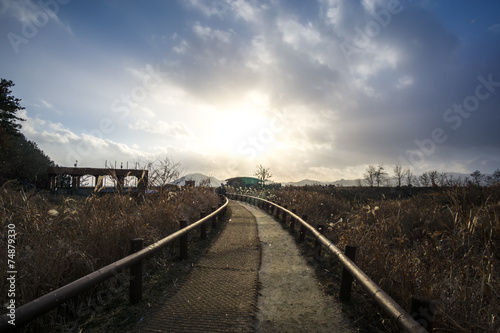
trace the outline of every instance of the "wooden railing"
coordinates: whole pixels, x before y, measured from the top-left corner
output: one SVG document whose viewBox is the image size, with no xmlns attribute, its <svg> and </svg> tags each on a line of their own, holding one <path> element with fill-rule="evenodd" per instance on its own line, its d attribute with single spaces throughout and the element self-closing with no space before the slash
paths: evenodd
<svg viewBox="0 0 500 333">
<path fill-rule="evenodd" d="M 299 241 L 303 241 L 305 237 L 306 231 L 310 233 L 318 244 L 324 247 L 340 261 L 343 266 L 344 271 L 341 283 L 340 298 L 344 300 L 349 298 L 352 280 L 355 279 L 378 305 L 385 311 L 387 315 L 394 319 L 400 328 L 407 332 L 414 333 L 427 333 L 426 327 L 431 330 L 433 318 L 430 318 L 429 310 L 420 305 L 417 298 L 411 302 L 417 304 L 414 309 L 410 311 L 415 317 L 411 316 L 354 263 L 352 249 L 347 248 L 345 254 L 341 251 L 330 241 L 322 235 L 322 230 L 317 230 L 306 222 L 306 215 L 302 218 L 297 215 L 295 209 L 289 210 L 273 202 L 261 198 L 238 194 L 228 193 L 227 196 L 231 199 L 242 201 L 255 205 L 275 215 L 276 219 L 283 223 L 289 223 L 293 233 L 295 227 L 295 223 L 300 223 Z M 289 216 L 289 222 L 286 220 Z"/>
<path fill-rule="evenodd" d="M 58 306 L 81 294 L 100 283 L 118 275 L 121 270 L 126 268 L 130 268 L 130 302 L 134 304 L 140 301 L 142 297 L 142 276 L 143 260 L 147 259 L 166 246 L 177 240 L 180 240 L 180 247 L 181 259 L 187 258 L 187 236 L 189 232 L 200 227 L 200 239 L 206 239 L 206 222 L 211 221 L 214 228 L 219 218 L 225 214 L 227 208 L 228 202 L 227 198 L 224 198 L 224 203 L 219 205 L 218 209 L 213 208 L 213 212 L 208 215 L 202 212 L 199 220 L 187 226 L 187 222 L 180 221 L 181 229 L 178 231 L 143 249 L 142 248 L 142 241 L 139 239 L 132 240 L 132 254 L 95 271 L 56 290 L 40 297 L 30 302 L 15 309 L 15 325 L 9 324 L 9 314 L 5 314 L 0 317 L 0 332 L 12 332 L 17 330 L 28 323 Z"/>
</svg>

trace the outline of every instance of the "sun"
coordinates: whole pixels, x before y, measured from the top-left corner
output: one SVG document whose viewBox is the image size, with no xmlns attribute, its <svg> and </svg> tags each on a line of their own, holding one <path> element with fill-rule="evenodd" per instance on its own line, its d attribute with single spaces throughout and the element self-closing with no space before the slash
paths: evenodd
<svg viewBox="0 0 500 333">
<path fill-rule="evenodd" d="M 236 150 L 240 145 L 258 135 L 259 131 L 265 126 L 265 121 L 264 117 L 256 115 L 246 111 L 235 111 L 230 113 L 225 112 L 218 115 L 211 126 L 213 130 L 210 134 L 212 145 L 218 149 L 229 153 L 238 151 Z"/>
<path fill-rule="evenodd" d="M 268 102 L 266 97 L 255 93 L 248 93 L 240 105 L 216 112 L 212 117 L 210 129 L 211 131 L 209 135 L 211 144 L 219 150 L 229 153 L 237 153 L 238 147 L 241 147 L 245 142 L 254 140 L 265 128 L 269 127 L 270 120 L 267 116 Z"/>
</svg>

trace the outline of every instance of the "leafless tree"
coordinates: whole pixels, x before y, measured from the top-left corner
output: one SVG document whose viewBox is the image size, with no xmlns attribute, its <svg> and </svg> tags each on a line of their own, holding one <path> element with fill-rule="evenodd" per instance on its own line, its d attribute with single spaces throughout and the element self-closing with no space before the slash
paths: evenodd
<svg viewBox="0 0 500 333">
<path fill-rule="evenodd" d="M 368 184 L 371 187 L 373 187 L 375 183 L 376 175 L 377 170 L 376 170 L 375 166 L 371 165 L 369 165 L 364 174 L 364 179 Z"/>
<path fill-rule="evenodd" d="M 256 172 L 254 174 L 261 182 L 261 186 L 264 186 L 265 182 L 271 179 L 272 175 L 269 168 L 265 168 L 264 166 L 258 164 Z"/>
<path fill-rule="evenodd" d="M 478 170 L 477 170 L 470 174 L 470 175 L 472 179 L 473 184 L 478 187 L 480 187 L 483 181 L 484 177 L 484 175 Z"/>
<path fill-rule="evenodd" d="M 489 185 L 493 185 L 499 183 L 500 183 L 500 169 L 496 169 L 493 173 L 492 175 L 487 176 L 486 180 Z"/>
<path fill-rule="evenodd" d="M 440 186 L 444 186 L 449 185 L 450 181 L 452 177 L 452 176 L 445 172 L 441 172 L 440 174 L 439 172 L 439 184 Z"/>
<path fill-rule="evenodd" d="M 424 172 L 423 174 L 418 177 L 420 178 L 418 178 L 422 186 L 426 187 L 429 186 L 430 182 L 430 177 L 428 173 L 429 172 Z"/>
<path fill-rule="evenodd" d="M 181 175 L 183 172 L 179 162 L 175 162 L 172 158 L 167 156 L 164 160 L 157 159 L 144 161 L 138 161 L 137 164 L 139 169 L 143 169 L 148 171 L 148 178 L 149 182 L 148 187 L 163 187 L 168 184 L 181 177 Z"/>
<path fill-rule="evenodd" d="M 394 173 L 398 188 L 399 187 L 401 187 L 403 179 L 405 178 L 405 172 L 407 171 L 402 169 L 404 168 L 400 165 L 395 165 L 394 169 Z"/>
<path fill-rule="evenodd" d="M 428 172 L 430 182 L 433 186 L 439 183 L 439 179 L 438 178 L 439 174 L 437 170 L 432 170 Z"/>
<path fill-rule="evenodd" d="M 385 170 L 385 166 L 384 168 L 383 164 L 379 164 L 376 169 L 375 178 L 375 182 L 376 182 L 378 187 L 379 187 L 381 183 L 385 180 L 387 175 L 388 175 L 386 171 Z"/>
<path fill-rule="evenodd" d="M 404 171 L 404 176 L 406 179 L 407 186 L 412 186 L 413 184 L 414 176 L 410 168 L 406 168 Z"/>
</svg>

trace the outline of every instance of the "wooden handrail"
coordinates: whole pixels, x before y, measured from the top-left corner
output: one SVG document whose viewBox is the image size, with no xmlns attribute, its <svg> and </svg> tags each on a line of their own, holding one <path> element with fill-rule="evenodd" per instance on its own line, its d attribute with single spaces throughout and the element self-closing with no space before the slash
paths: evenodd
<svg viewBox="0 0 500 333">
<path fill-rule="evenodd" d="M 305 228 L 331 253 L 341 262 L 344 268 L 348 270 L 351 275 L 388 315 L 394 319 L 401 328 L 410 333 L 428 333 L 428 331 L 421 325 L 397 303 L 380 287 L 368 276 L 352 261 L 329 240 L 318 231 L 294 213 L 270 201 L 256 197 L 231 193 L 227 193 L 228 197 L 236 200 L 245 198 L 257 205 L 257 202 L 275 207 L 291 217 L 292 221 L 299 222 Z"/>
<path fill-rule="evenodd" d="M 87 275 L 19 307 L 15 311 L 15 326 L 8 323 L 11 318 L 6 313 L 0 317 L 0 332 L 12 332 L 23 326 L 54 308 L 64 303 L 102 282 L 112 277 L 117 275 L 120 270 L 127 268 L 151 256 L 162 248 L 198 227 L 209 221 L 215 216 L 225 211 L 229 201 L 225 197 L 225 203 L 217 210 L 184 228 L 176 232 L 141 250 L 97 270 Z"/>
</svg>

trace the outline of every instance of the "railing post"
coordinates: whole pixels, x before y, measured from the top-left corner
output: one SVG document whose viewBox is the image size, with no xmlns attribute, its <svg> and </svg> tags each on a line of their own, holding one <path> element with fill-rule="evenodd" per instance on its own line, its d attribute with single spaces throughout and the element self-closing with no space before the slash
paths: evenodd
<svg viewBox="0 0 500 333">
<path fill-rule="evenodd" d="M 215 229 L 217 228 L 217 215 L 213 215 L 212 218 L 211 223 L 212 221 L 212 228 Z M 216 207 L 211 207 L 211 213 L 214 213 L 216 211 Z"/>
<path fill-rule="evenodd" d="M 350 299 L 350 295 L 353 278 L 351 274 L 349 272 L 344 266 L 341 281 L 340 292 L 339 296 L 342 301 L 347 301 Z M 345 250 L 345 254 L 350 260 L 354 262 L 355 260 L 356 247 L 351 245 L 346 245 Z"/>
<path fill-rule="evenodd" d="M 435 305 L 434 301 L 413 295 L 412 295 L 410 300 L 411 306 L 410 315 L 422 326 L 429 332 L 432 332 L 433 328 L 434 318 L 435 308 L 434 310 Z"/>
<path fill-rule="evenodd" d="M 306 233 L 306 229 L 304 225 L 301 223 L 299 239 L 299 243 L 303 242 L 305 238 Z M 302 221 L 303 219 L 306 223 L 307 221 L 307 215 L 302 215 Z"/>
<path fill-rule="evenodd" d="M 143 268 L 143 264 L 142 260 L 130 267 L 130 276 L 129 299 L 131 304 L 136 304 L 141 301 L 142 297 L 142 284 Z M 143 238 L 136 238 L 131 240 L 131 254 L 139 251 L 143 249 Z"/>
<path fill-rule="evenodd" d="M 321 243 L 318 238 L 316 238 L 315 243 L 314 251 L 314 255 L 313 255 L 316 260 L 320 260 L 321 256 Z M 322 236 L 324 232 L 324 225 L 317 225 L 317 230 Z"/>
<path fill-rule="evenodd" d="M 282 223 L 285 224 L 286 224 L 286 216 L 287 216 L 284 210 L 282 213 Z M 285 204 L 284 209 L 286 209 L 289 207 L 286 205 Z"/>
<path fill-rule="evenodd" d="M 188 258 L 188 236 L 187 234 L 180 236 L 180 259 L 183 260 L 187 260 Z M 180 229 L 187 227 L 187 221 L 185 220 L 181 220 L 180 223 Z"/>
<path fill-rule="evenodd" d="M 294 230 L 295 218 L 293 217 L 291 217 L 290 228 L 291 228 L 291 232 L 293 233 L 296 231 Z M 296 215 L 296 209 L 294 209 L 296 208 L 292 209 L 292 213 Z"/>
<path fill-rule="evenodd" d="M 206 223 L 202 223 L 200 229 L 200 237 L 202 240 L 206 240 L 207 238 L 207 234 Z M 206 212 L 205 211 L 201 211 L 200 214 L 200 219 L 202 219 L 206 216 Z"/>
</svg>

